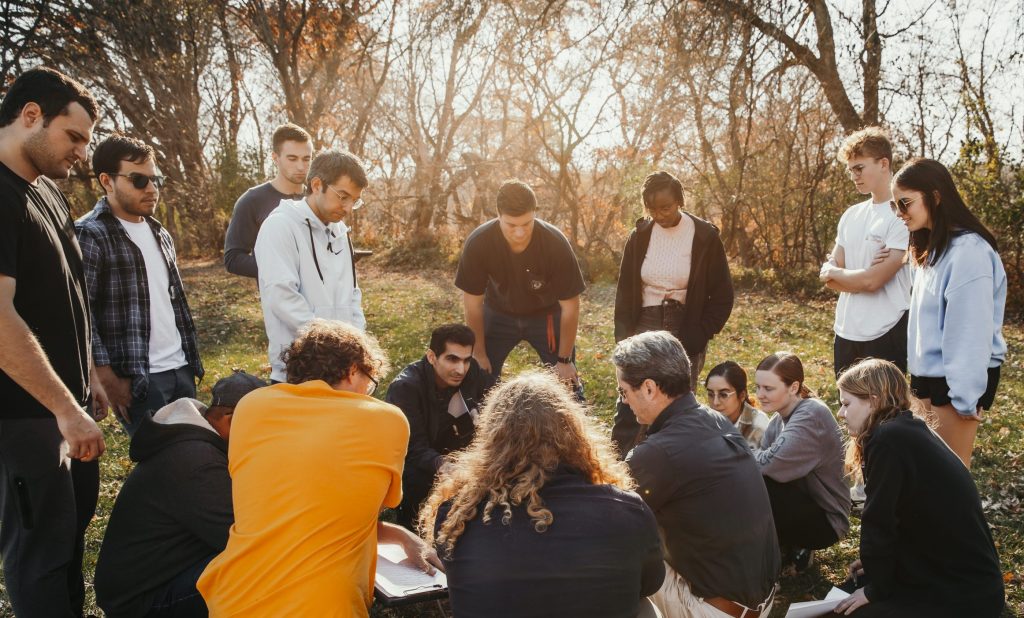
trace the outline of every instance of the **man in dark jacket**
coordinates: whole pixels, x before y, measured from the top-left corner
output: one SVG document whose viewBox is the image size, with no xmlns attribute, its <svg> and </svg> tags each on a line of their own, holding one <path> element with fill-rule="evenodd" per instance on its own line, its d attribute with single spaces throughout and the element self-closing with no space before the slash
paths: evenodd
<svg viewBox="0 0 1024 618">
<path fill-rule="evenodd" d="M 617 345 L 613 354 L 619 396 L 628 403 L 641 423 L 649 426 L 647 437 L 627 454 L 626 461 L 643 499 L 654 512 L 665 548 L 666 576 L 661 589 L 651 599 L 665 617 L 725 615 L 755 618 L 769 615 L 780 570 L 780 555 L 768 494 L 752 454 L 743 437 L 725 417 L 698 404 L 689 387 L 690 364 L 679 341 L 669 333 L 654 330 L 628 338 Z"/>
<path fill-rule="evenodd" d="M 210 408 L 193 399 L 180 399 L 162 408 L 152 418 L 143 416 L 128 453 L 136 464 L 117 497 L 99 554 L 95 580 L 97 601 L 108 617 L 132 618 L 146 615 L 207 616 L 207 607 L 194 585 L 209 561 L 224 548 L 234 519 L 227 459 L 227 443 L 233 409 L 244 395 L 266 384 L 242 371 L 216 382 Z"/>
<path fill-rule="evenodd" d="M 390 386 L 385 400 L 400 408 L 407 417 L 410 427 L 410 440 L 403 473 L 403 500 L 399 507 L 398 523 L 413 530 L 420 505 L 432 487 L 435 476 L 444 464 L 444 455 L 465 447 L 472 441 L 477 414 L 485 388 L 485 377 L 473 354 L 475 335 L 469 327 L 462 324 L 447 324 L 434 329 L 426 356 L 404 368 Z"/>
</svg>

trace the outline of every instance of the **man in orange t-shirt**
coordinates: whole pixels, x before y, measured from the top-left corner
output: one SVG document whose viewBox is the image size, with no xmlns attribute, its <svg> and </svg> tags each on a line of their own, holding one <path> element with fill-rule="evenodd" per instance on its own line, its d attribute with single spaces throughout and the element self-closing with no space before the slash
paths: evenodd
<svg viewBox="0 0 1024 618">
<path fill-rule="evenodd" d="M 380 376 L 387 372 L 387 360 L 374 338 L 338 321 L 314 320 L 284 353 L 288 382 L 259 390 L 243 398 L 236 407 L 228 456 L 235 514 L 226 549 L 210 563 L 197 584 L 213 616 L 367 616 L 372 597 L 377 541 L 403 544 L 408 555 L 430 574 L 438 558 L 418 537 L 403 528 L 377 521 L 381 507 L 395 507 L 400 503 L 402 467 L 409 438 L 409 426 L 400 409 L 370 397 Z"/>
</svg>

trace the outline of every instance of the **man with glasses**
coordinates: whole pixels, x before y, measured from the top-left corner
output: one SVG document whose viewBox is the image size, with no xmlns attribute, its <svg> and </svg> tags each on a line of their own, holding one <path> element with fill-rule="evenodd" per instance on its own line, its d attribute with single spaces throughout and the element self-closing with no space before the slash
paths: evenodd
<svg viewBox="0 0 1024 618">
<path fill-rule="evenodd" d="M 306 179 L 305 198 L 297 200 L 283 200 L 278 208 L 267 217 L 260 230 L 255 246 L 260 294 L 269 346 L 272 383 L 285 380 L 285 367 L 280 355 L 292 342 L 301 328 L 316 317 L 342 321 L 364 331 L 366 323 L 361 304 L 361 291 L 358 286 L 349 229 L 346 223 L 362 205 L 361 194 L 367 185 L 367 177 L 360 161 L 347 151 L 330 150 L 317 155 L 311 163 Z"/>
<path fill-rule="evenodd" d="M 655 514 L 663 541 L 667 575 L 660 590 L 650 597 L 665 618 L 691 618 L 723 615 L 756 618 L 769 616 L 780 571 L 780 555 L 769 496 L 748 444 L 727 418 L 698 404 L 690 388 L 690 363 L 681 342 L 667 331 L 649 331 L 619 341 L 612 355 L 619 396 L 631 409 L 640 423 L 650 426 L 643 440 L 629 451 L 625 459 L 637 484 L 636 490 Z"/>
<path fill-rule="evenodd" d="M 136 138 L 115 134 L 98 145 L 93 156 L 93 170 L 105 192 L 92 211 L 78 220 L 75 225 L 83 256 L 93 322 L 92 341 L 96 370 L 118 419 L 132 436 L 145 416 L 150 416 L 173 400 L 196 395 L 196 378 L 201 379 L 204 372 L 199 354 L 195 327 L 177 265 L 173 239 L 154 217 L 164 179 L 158 174 L 153 149 Z"/>
<path fill-rule="evenodd" d="M 367 616 L 373 593 L 374 565 L 378 542 L 402 545 L 411 563 L 432 574 L 439 558 L 415 535 L 402 527 L 377 521 L 382 508 L 399 506 L 402 469 L 410 428 L 400 409 L 369 396 L 380 378 L 389 372 L 388 360 L 375 338 L 343 322 L 313 319 L 283 354 L 287 382 L 252 392 L 239 402 L 232 424 L 228 455 L 235 519 L 224 551 L 209 564 L 197 584 L 212 616 Z"/>
<path fill-rule="evenodd" d="M 880 127 L 870 127 L 851 134 L 845 141 L 838 155 L 839 160 L 845 165 L 857 191 L 871 198 L 848 208 L 839 221 L 835 246 L 828 260 L 821 266 L 820 277 L 826 286 L 839 292 L 834 325 L 834 369 L 836 376 L 859 360 L 869 357 L 889 360 L 905 371 L 907 363 L 907 325 L 911 283 L 909 271 L 903 259 L 909 243 L 909 232 L 891 207 L 892 147 L 886 133 Z"/>
</svg>

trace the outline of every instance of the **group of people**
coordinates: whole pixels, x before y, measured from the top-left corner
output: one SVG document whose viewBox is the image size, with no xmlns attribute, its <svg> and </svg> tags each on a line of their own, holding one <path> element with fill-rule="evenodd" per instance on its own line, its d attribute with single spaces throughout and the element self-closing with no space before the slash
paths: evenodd
<svg viewBox="0 0 1024 618">
<path fill-rule="evenodd" d="M 820 279 L 840 294 L 836 312 L 834 362 L 848 447 L 833 412 L 807 388 L 801 358 L 788 352 L 768 353 L 756 367 L 754 393 L 743 368 L 731 360 L 715 365 L 704 378 L 709 407 L 695 399 L 710 340 L 726 326 L 735 300 L 725 250 L 715 226 L 685 211 L 682 183 L 666 171 L 648 175 L 640 194 L 646 213 L 626 241 L 616 295 L 614 365 L 619 396 L 610 436 L 588 413 L 574 355 L 584 279 L 571 245 L 558 228 L 537 218 L 537 197 L 526 183 L 509 179 L 496 192 L 496 216 L 466 237 L 456 276 L 466 322 L 435 327 L 423 357 L 400 371 L 382 400 L 372 396 L 391 365 L 367 327 L 348 226 L 369 180 L 359 158 L 339 150 L 314 153 L 311 135 L 293 124 L 281 125 L 272 136 L 276 178 L 249 190 L 235 203 L 223 254 L 228 271 L 257 279 L 268 340 L 271 384 L 241 371 L 216 381 L 209 406 L 194 398 L 204 373 L 194 324 L 169 233 L 154 217 L 162 185 L 153 148 L 135 138 L 115 133 L 94 148 L 91 167 L 104 194 L 89 213 L 72 223 L 68 201 L 54 183 L 85 157 L 99 108 L 87 89 L 59 72 L 40 67 L 19 75 L 0 104 L 0 388 L 0 540 L 7 592 L 17 616 L 81 616 L 84 601 L 83 538 L 96 507 L 103 439 L 97 424 L 111 408 L 129 436 L 133 468 L 116 499 L 96 566 L 96 600 L 109 616 L 367 615 L 378 543 L 398 543 L 422 570 L 445 569 L 456 616 L 764 616 L 770 611 L 783 564 L 805 569 L 814 550 L 831 546 L 848 533 L 852 477 L 865 492 L 860 551 L 838 611 L 858 615 L 997 615 L 1004 604 L 999 561 L 968 466 L 979 420 L 993 402 L 1006 349 L 1001 331 L 1007 283 L 993 237 L 965 206 L 948 171 L 939 162 L 915 158 L 892 175 L 892 147 L 877 127 L 851 134 L 839 153 L 859 191 L 872 197 L 845 212 Z M 524 339 L 550 369 L 499 380 L 507 355 Z M 397 510 L 397 525 L 380 521 L 385 507 Z"/>
</svg>

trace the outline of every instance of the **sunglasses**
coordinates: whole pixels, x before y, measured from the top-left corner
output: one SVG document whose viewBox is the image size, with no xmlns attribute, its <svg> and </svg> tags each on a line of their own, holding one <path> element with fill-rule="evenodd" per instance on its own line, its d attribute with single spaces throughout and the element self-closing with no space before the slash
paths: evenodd
<svg viewBox="0 0 1024 618">
<path fill-rule="evenodd" d="M 113 176 L 118 176 L 128 178 L 132 185 L 135 189 L 142 190 L 146 188 L 151 181 L 157 189 L 161 189 L 165 183 L 165 176 L 150 176 L 134 172 L 127 174 L 110 174 Z"/>
<path fill-rule="evenodd" d="M 900 198 L 902 199 L 890 201 L 890 206 L 894 212 L 897 212 L 902 215 L 906 214 L 911 204 L 919 198 Z"/>
</svg>

